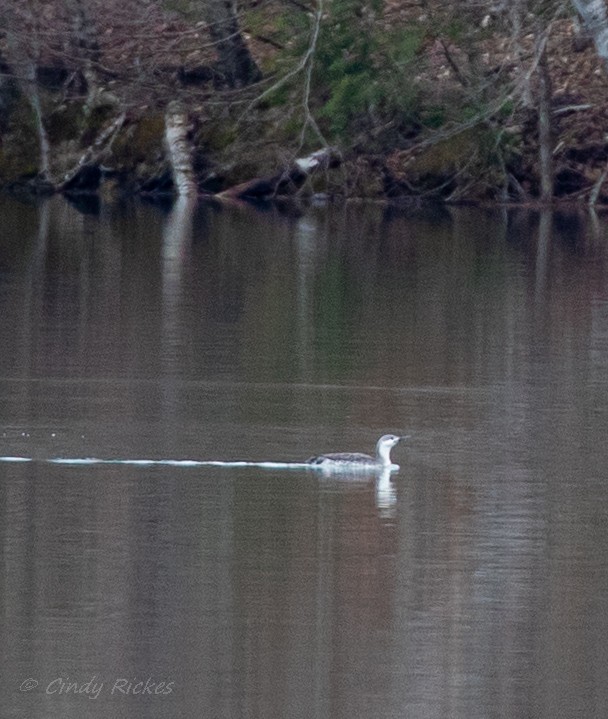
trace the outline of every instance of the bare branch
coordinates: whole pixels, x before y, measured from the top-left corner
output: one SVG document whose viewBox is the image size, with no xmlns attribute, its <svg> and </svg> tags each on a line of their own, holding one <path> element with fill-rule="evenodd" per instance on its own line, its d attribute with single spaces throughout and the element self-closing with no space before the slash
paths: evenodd
<svg viewBox="0 0 608 719">
<path fill-rule="evenodd" d="M 297 65 L 271 86 L 251 101 L 239 119 L 239 123 L 253 107 L 271 94 L 275 92 L 306 68 L 309 67 L 307 75 L 309 79 L 312 71 L 312 64 L 320 29 L 323 12 L 323 0 L 317 0 L 317 7 L 314 16 L 313 24 L 309 46 Z M 310 81 L 307 86 L 305 82 L 305 107 L 308 108 L 308 103 L 310 87 Z"/>
</svg>

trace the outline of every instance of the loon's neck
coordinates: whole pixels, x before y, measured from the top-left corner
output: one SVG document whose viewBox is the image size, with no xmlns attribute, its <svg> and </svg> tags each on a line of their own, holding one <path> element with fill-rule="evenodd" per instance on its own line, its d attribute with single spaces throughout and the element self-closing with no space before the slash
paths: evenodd
<svg viewBox="0 0 608 719">
<path fill-rule="evenodd" d="M 378 441 L 376 448 L 376 458 L 381 465 L 386 466 L 390 466 L 391 464 L 390 454 L 391 450 L 391 446 Z"/>
</svg>

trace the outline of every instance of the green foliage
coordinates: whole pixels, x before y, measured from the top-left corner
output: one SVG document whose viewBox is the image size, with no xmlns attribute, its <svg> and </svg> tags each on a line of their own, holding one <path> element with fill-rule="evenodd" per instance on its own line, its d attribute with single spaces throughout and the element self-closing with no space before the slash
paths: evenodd
<svg viewBox="0 0 608 719">
<path fill-rule="evenodd" d="M 419 53 L 424 37 L 423 31 L 419 28 L 399 28 L 394 30 L 387 36 L 386 54 L 397 70 L 408 71 Z"/>
<path fill-rule="evenodd" d="M 361 133 L 389 123 L 396 132 L 417 122 L 418 91 L 412 79 L 414 69 L 420 62 L 419 53 L 426 33 L 419 27 L 408 25 L 392 28 L 382 20 L 383 2 L 379 0 L 334 0 L 326 3 L 312 60 L 313 70 L 308 106 L 326 138 L 347 143 Z M 286 77 L 309 51 L 315 17 L 293 6 L 279 5 L 270 17 L 265 4 L 249 6 L 244 17 L 249 30 L 270 39 L 285 50 L 273 53 L 269 51 L 262 61 L 266 77 Z M 293 109 L 302 107 L 303 72 L 292 74 L 288 82 L 278 82 L 274 90 L 258 104 L 258 109 L 286 108 L 290 110 L 284 117 L 284 132 L 291 128 L 293 137 L 299 136 L 305 119 L 305 111 L 293 113 Z M 312 132 L 315 144 L 319 138 Z"/>
<path fill-rule="evenodd" d="M 192 22 L 195 22 L 200 19 L 201 12 L 200 11 L 200 4 L 194 0 L 164 0 L 162 4 L 167 11 L 174 12 L 179 15 Z"/>
<path fill-rule="evenodd" d="M 364 5 L 358 0 L 335 0 L 332 5 L 329 16 L 325 19 L 321 28 L 315 60 L 315 84 L 321 96 L 327 98 L 320 115 L 328 120 L 331 131 L 338 136 L 343 136 L 354 118 L 370 109 L 377 99 L 374 86 L 374 70 L 372 57 L 377 45 L 376 38 L 369 32 L 363 32 L 361 15 Z"/>
<path fill-rule="evenodd" d="M 452 193 L 456 184 L 467 185 L 472 193 L 484 197 L 490 187 L 499 187 L 504 180 L 504 165 L 517 157 L 516 139 L 489 125 L 480 124 L 475 127 L 470 128 L 449 136 L 432 144 L 416 155 L 408 165 L 408 178 L 410 183 L 425 193 L 448 196 Z M 478 188 L 473 192 L 472 187 Z"/>
<path fill-rule="evenodd" d="M 444 107 L 437 105 L 431 105 L 424 109 L 421 114 L 421 123 L 426 127 L 430 129 L 439 129 L 446 121 L 446 110 Z"/>
<path fill-rule="evenodd" d="M 501 106 L 498 115 L 500 118 L 505 120 L 513 116 L 515 109 L 515 104 L 512 98 L 508 98 Z"/>
<path fill-rule="evenodd" d="M 445 37 L 452 41 L 457 43 L 463 40 L 470 31 L 471 25 L 464 20 L 466 19 L 462 17 L 453 17 L 447 22 L 443 30 Z"/>
<path fill-rule="evenodd" d="M 203 124 L 195 139 L 197 145 L 204 146 L 207 150 L 217 152 L 225 150 L 239 137 L 235 126 L 229 123 L 221 123 L 217 122 L 207 123 Z"/>
<path fill-rule="evenodd" d="M 351 75 L 345 75 L 334 83 L 330 90 L 331 96 L 321 111 L 321 116 L 330 119 L 331 129 L 337 136 L 344 136 L 353 121 L 372 106 L 377 98 L 375 93 L 376 87 L 368 72 L 361 72 Z"/>
<path fill-rule="evenodd" d="M 416 111 L 416 91 L 408 77 L 424 36 L 418 29 L 400 28 L 388 33 L 381 30 L 370 13 L 369 4 L 356 0 L 334 0 L 329 13 L 322 25 L 315 57 L 314 89 L 316 96 L 324 100 L 320 109 L 319 118 L 324 120 L 329 133 L 343 140 L 350 133 L 363 131 L 373 126 L 396 119 L 400 122 L 412 121 Z"/>
<path fill-rule="evenodd" d="M 385 103 L 387 111 L 402 115 L 404 120 L 411 121 L 416 120 L 419 110 L 419 94 L 412 77 L 416 68 L 420 68 L 421 64 L 419 56 L 424 39 L 424 32 L 419 28 L 400 28 L 387 35 L 386 42 L 381 47 L 384 57 L 384 70 L 381 74 L 381 85 L 386 98 Z"/>
<path fill-rule="evenodd" d="M 291 101 L 293 90 L 289 83 L 285 83 L 277 88 L 262 101 L 259 104 L 260 109 L 265 109 L 284 106 Z"/>
</svg>

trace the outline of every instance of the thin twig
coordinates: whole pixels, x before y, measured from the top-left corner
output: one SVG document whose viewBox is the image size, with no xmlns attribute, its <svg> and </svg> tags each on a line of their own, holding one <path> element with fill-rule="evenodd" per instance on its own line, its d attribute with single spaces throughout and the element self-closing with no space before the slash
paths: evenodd
<svg viewBox="0 0 608 719">
<path fill-rule="evenodd" d="M 323 0 L 318 0 L 314 18 L 314 25 L 309 46 L 297 65 L 274 84 L 252 100 L 237 121 L 239 124 L 252 108 L 267 96 L 273 93 L 284 85 L 292 78 L 306 68 L 314 54 L 320 29 L 323 10 Z"/>
</svg>

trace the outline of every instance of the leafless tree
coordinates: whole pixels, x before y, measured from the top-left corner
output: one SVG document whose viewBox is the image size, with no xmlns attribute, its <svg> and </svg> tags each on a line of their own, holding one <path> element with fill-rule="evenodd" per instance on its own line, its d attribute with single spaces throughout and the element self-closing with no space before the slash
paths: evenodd
<svg viewBox="0 0 608 719">
<path fill-rule="evenodd" d="M 43 107 L 37 81 L 37 73 L 44 41 L 44 19 L 41 6 L 34 0 L 21 3 L 8 0 L 2 5 L 0 17 L 4 31 L 8 65 L 19 88 L 28 101 L 32 110 L 39 146 L 39 178 L 45 184 L 51 181 L 51 152 L 48 134 L 45 124 Z"/>
<path fill-rule="evenodd" d="M 598 54 L 605 64 L 608 65 L 608 12 L 606 6 L 605 0 L 572 0 L 572 4 L 580 15 L 586 30 L 593 39 Z"/>
<path fill-rule="evenodd" d="M 217 68 L 219 81 L 218 85 L 229 88 L 237 88 L 247 86 L 260 80 L 262 75 L 245 42 L 239 27 L 236 0 L 202 0 L 202 10 L 206 21 L 208 25 L 211 38 L 215 44 L 219 60 Z"/>
<path fill-rule="evenodd" d="M 99 77 L 99 69 L 101 58 L 97 27 L 90 3 L 85 2 L 85 0 L 64 0 L 65 9 L 71 22 L 72 32 L 69 38 L 70 50 L 77 65 L 76 71 L 82 82 L 86 96 L 84 108 L 87 115 L 94 106 L 101 91 L 101 83 Z"/>
</svg>

